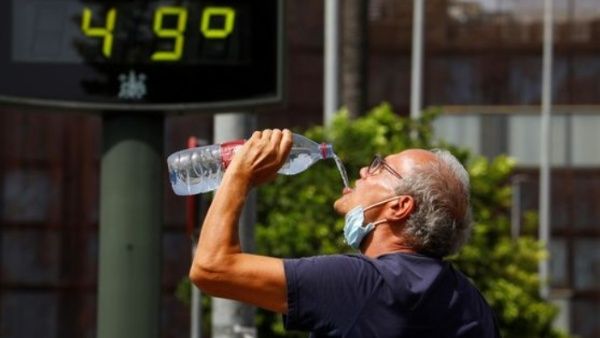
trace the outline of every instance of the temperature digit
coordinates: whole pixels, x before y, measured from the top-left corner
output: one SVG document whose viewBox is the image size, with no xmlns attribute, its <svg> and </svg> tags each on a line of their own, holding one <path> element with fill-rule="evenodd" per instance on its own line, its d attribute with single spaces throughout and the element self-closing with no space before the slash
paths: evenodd
<svg viewBox="0 0 600 338">
<path fill-rule="evenodd" d="M 103 38 L 102 53 L 106 58 L 110 58 L 112 52 L 113 38 L 113 31 L 115 26 L 116 16 L 116 12 L 115 8 L 111 8 L 107 13 L 105 21 L 106 21 L 105 27 L 90 27 L 91 22 L 92 12 L 89 8 L 84 8 L 82 17 L 81 28 L 84 34 L 89 37 L 98 38 Z"/>
<path fill-rule="evenodd" d="M 182 54 L 184 39 L 183 34 L 185 30 L 187 19 L 187 9 L 180 7 L 161 7 L 155 12 L 154 21 L 154 31 L 157 36 L 163 38 L 174 38 L 174 47 L 172 51 L 158 51 L 152 54 L 151 59 L 154 61 L 176 61 L 180 59 Z M 176 28 L 163 28 L 163 18 L 169 15 L 177 16 L 177 21 Z"/>
</svg>

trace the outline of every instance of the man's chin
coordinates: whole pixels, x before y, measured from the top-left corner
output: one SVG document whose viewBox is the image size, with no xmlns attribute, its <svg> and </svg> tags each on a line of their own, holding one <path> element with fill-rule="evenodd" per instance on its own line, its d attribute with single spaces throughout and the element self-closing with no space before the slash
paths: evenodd
<svg viewBox="0 0 600 338">
<path fill-rule="evenodd" d="M 342 196 L 336 200 L 333 205 L 333 209 L 340 215 L 345 215 L 347 212 L 348 211 L 346 206 L 347 202 L 344 201 L 345 197 L 344 199 L 345 196 Z"/>
<path fill-rule="evenodd" d="M 347 207 L 352 204 L 351 202 L 351 198 L 353 190 L 353 189 L 347 187 L 342 190 L 342 195 L 334 202 L 333 207 L 336 212 L 341 215 L 344 215 L 351 209 Z"/>
</svg>

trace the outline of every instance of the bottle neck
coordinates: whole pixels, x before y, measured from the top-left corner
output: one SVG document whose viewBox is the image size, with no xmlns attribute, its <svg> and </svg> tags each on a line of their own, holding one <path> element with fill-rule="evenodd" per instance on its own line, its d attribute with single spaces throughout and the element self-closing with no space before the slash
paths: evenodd
<svg viewBox="0 0 600 338">
<path fill-rule="evenodd" d="M 321 152 L 322 159 L 324 159 L 333 158 L 334 156 L 333 148 L 331 144 L 321 143 L 319 146 L 319 148 Z"/>
</svg>

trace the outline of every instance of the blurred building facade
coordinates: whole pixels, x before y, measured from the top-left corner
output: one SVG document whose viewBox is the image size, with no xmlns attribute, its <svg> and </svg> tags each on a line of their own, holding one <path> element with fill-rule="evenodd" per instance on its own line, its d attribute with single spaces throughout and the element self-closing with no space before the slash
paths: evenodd
<svg viewBox="0 0 600 338">
<path fill-rule="evenodd" d="M 55 114 L 40 109 L 24 111 L 0 106 L 0 332 L 0 336 L 10 338 L 33 337 L 66 338 L 95 337 L 97 296 L 99 169 L 101 150 L 101 118 L 90 114 Z M 438 136 L 487 156 L 508 153 L 519 162 L 513 183 L 520 194 L 514 205 L 516 221 L 528 210 L 537 210 L 542 54 L 542 0 L 427 0 L 425 17 L 424 106 L 440 106 L 443 113 L 435 125 Z M 600 337 L 600 225 L 600 86 L 600 23 L 600 2 L 593 0 L 555 0 L 555 40 L 553 76 L 551 251 L 551 279 L 553 294 L 567 300 L 561 321 L 582 338 Z M 287 1 L 287 101 L 283 106 L 258 110 L 259 127 L 307 127 L 322 122 L 323 3 L 319 0 Z M 369 104 L 389 101 L 399 114 L 408 115 L 410 97 L 412 2 L 399 0 L 370 0 L 369 5 Z M 177 285 L 186 276 L 190 261 L 191 240 L 185 231 L 185 201 L 171 194 L 165 173 L 165 202 L 165 225 L 163 231 L 161 337 L 189 337 L 189 309 L 175 297 Z M 185 146 L 187 137 L 191 135 L 210 141 L 212 137 L 212 118 L 208 115 L 192 115 L 166 119 L 165 153 L 169 153 Z"/>
</svg>

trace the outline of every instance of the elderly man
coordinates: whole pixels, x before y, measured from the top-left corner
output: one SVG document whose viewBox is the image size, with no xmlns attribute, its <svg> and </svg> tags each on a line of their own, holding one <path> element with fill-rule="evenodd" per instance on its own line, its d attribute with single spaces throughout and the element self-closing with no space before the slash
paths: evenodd
<svg viewBox="0 0 600 338">
<path fill-rule="evenodd" d="M 291 133 L 287 130 L 256 131 L 236 155 L 227 170 L 204 221 L 196 254 L 190 270 L 190 279 L 205 292 L 215 296 L 234 299 L 284 314 L 286 329 L 311 331 L 314 337 L 470 337 L 474 338 L 499 337 L 497 325 L 492 311 L 478 291 L 465 277 L 442 258 L 457 251 L 466 240 L 470 231 L 469 182 L 468 173 L 449 152 L 412 149 L 382 158 L 376 156 L 370 166 L 362 168 L 354 189 L 344 189 L 342 196 L 335 202 L 334 209 L 345 216 L 344 236 L 349 245 L 359 250 L 362 254 L 324 256 L 296 259 L 282 259 L 242 253 L 237 230 L 238 219 L 248 191 L 253 187 L 273 179 L 288 155 L 292 145 Z"/>
</svg>

